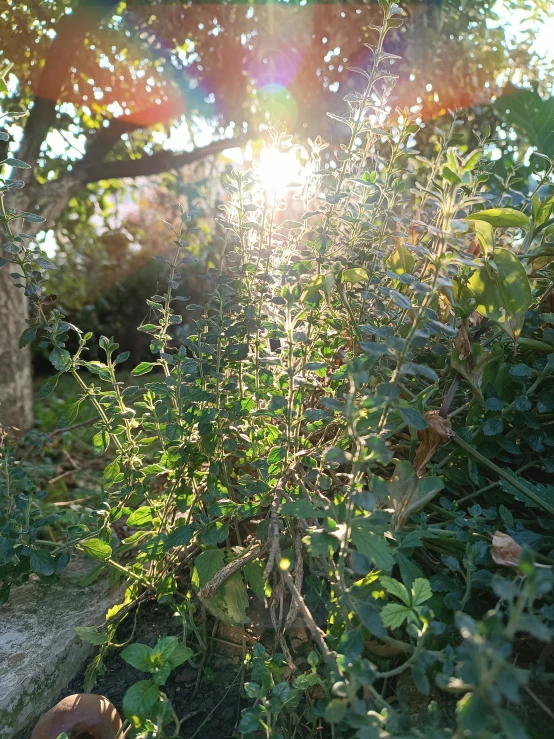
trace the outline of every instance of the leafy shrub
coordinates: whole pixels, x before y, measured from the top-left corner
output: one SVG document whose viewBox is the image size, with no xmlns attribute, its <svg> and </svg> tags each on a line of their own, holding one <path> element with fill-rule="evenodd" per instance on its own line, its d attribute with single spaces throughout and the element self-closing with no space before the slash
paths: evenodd
<svg viewBox="0 0 554 739">
<path fill-rule="evenodd" d="M 7 260 L 25 275 L 25 290 L 37 308 L 21 343 L 37 339 L 48 347 L 56 373 L 40 392 L 46 398 L 63 374 L 73 376 L 79 391 L 61 423 L 73 423 L 83 402 L 91 403 L 98 415 L 92 450 L 109 458 L 102 477 L 107 499 L 94 524 L 57 546 L 54 555 L 36 535 L 31 488 L 19 478 L 14 451 L 3 449 L 2 545 L 4 593 L 34 572 L 41 579 L 54 576 L 76 549 L 97 560 L 96 576 L 111 567 L 129 583 L 124 602 L 109 612 L 104 627 L 79 631 L 101 649 L 88 670 L 89 687 L 115 637 L 116 625 L 147 596 L 170 604 L 181 617 L 187 645 L 162 640 L 153 652 L 143 645 L 127 646 L 122 658 L 153 675 L 129 689 L 123 707 L 137 732 L 179 733 L 179 725 L 161 688 L 172 668 L 206 646 L 198 625 L 199 603 L 224 623 L 247 624 L 250 599 L 269 597 L 279 652 L 255 646 L 245 694 L 256 702 L 243 713 L 239 733 L 293 737 L 321 730 L 332 737 L 425 736 L 528 736 L 513 710 L 524 691 L 531 695 L 543 669 L 517 647 L 522 633 L 545 645 L 553 636 L 552 566 L 552 437 L 554 334 L 548 303 L 552 294 L 553 199 L 534 191 L 518 210 L 511 206 L 509 189 L 489 182 L 486 136 L 470 151 L 456 147 L 457 115 L 446 133 L 437 133 L 436 159 L 421 161 L 413 145 L 419 126 L 409 110 L 390 120 L 391 56 L 382 50 L 386 31 L 400 24 L 403 11 L 387 0 L 379 0 L 384 17 L 360 91 L 346 95 L 347 113 L 338 119 L 350 132 L 332 168 L 318 169 L 322 141 L 314 142 L 309 177 L 295 192 L 304 214 L 297 220 L 282 221 L 282 203 L 250 173 L 233 172 L 227 186 L 229 199 L 219 222 L 227 234 L 224 263 L 206 274 L 211 287 L 189 335 L 173 334 L 181 322 L 179 284 L 186 265 L 191 220 L 185 212 L 174 236 L 174 256 L 165 262 L 168 287 L 147 301 L 151 317 L 138 330 L 149 337 L 152 361 L 142 362 L 130 372 L 145 384 L 123 386 L 116 369 L 129 358 L 111 338 L 100 337 L 103 361 L 87 359 L 89 336 L 70 324 L 42 296 L 43 271 L 49 269 L 12 225 L 22 216 L 12 211 L 2 217 L 8 236 Z M 394 694 L 405 676 L 429 704 L 425 727 L 419 729 Z M 287 634 L 297 615 L 305 621 L 315 649 L 293 652 Z M 443 710 L 450 695 L 458 698 L 454 729 Z M 124 520 L 132 532 L 121 542 L 113 535 L 113 525 Z M 73 355 L 65 348 L 70 332 L 78 335 L 79 347 Z M 275 134 L 273 147 L 286 150 L 291 140 Z"/>
</svg>

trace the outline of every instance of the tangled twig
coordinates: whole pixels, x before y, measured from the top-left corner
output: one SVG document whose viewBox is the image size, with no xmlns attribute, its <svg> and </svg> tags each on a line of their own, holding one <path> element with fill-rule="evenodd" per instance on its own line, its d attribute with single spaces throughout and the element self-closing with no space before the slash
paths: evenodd
<svg viewBox="0 0 554 739">
<path fill-rule="evenodd" d="M 279 533 L 279 512 L 281 500 L 283 493 L 283 488 L 286 477 L 286 472 L 276 485 L 270 512 L 269 535 L 270 549 L 268 558 L 264 572 L 264 580 L 268 578 L 272 570 L 280 552 Z"/>
<path fill-rule="evenodd" d="M 342 675 L 342 673 L 333 654 L 325 642 L 325 636 L 323 632 L 317 625 L 300 592 L 299 592 L 291 575 L 287 570 L 282 571 L 284 581 L 290 592 L 293 600 L 296 604 L 305 621 L 306 625 L 310 631 L 323 657 L 333 670 Z"/>
<path fill-rule="evenodd" d="M 262 543 L 255 546 L 244 554 L 226 565 L 199 591 L 198 595 L 201 600 L 208 600 L 213 597 L 214 593 L 223 582 L 235 572 L 251 561 L 260 556 L 266 548 L 267 543 Z"/>
<path fill-rule="evenodd" d="M 298 592 L 301 592 L 303 580 L 303 571 L 304 565 L 302 551 L 302 536 L 299 530 L 296 532 L 295 543 L 295 551 L 296 563 L 293 575 L 294 582 Z M 293 624 L 298 612 L 298 603 L 293 597 L 285 623 L 285 631 Z"/>
</svg>

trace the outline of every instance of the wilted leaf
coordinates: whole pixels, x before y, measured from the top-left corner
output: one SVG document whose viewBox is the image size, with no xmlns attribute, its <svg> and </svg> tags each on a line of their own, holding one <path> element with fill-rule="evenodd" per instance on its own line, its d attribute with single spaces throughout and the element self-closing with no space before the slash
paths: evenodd
<svg viewBox="0 0 554 739">
<path fill-rule="evenodd" d="M 450 420 L 440 416 L 438 411 L 429 411 L 423 415 L 429 426 L 419 433 L 421 441 L 416 453 L 413 464 L 417 477 L 423 476 L 425 470 L 425 466 L 432 457 L 439 444 L 447 442 L 453 436 Z"/>
<path fill-rule="evenodd" d="M 459 329 L 459 331 L 454 343 L 460 360 L 465 360 L 471 353 L 471 344 L 469 338 L 467 327 L 463 321 Z"/>
<path fill-rule="evenodd" d="M 522 547 L 510 536 L 500 531 L 496 531 L 492 539 L 492 544 L 490 552 L 493 560 L 496 564 L 517 569 L 522 551 Z"/>
<path fill-rule="evenodd" d="M 415 266 L 416 261 L 414 257 L 408 249 L 399 243 L 396 247 L 395 250 L 389 258 L 386 263 L 387 268 L 398 275 L 401 275 L 406 273 L 411 274 Z"/>
<path fill-rule="evenodd" d="M 483 347 L 479 344 L 470 344 L 468 339 L 466 340 L 467 334 L 467 330 L 464 337 L 459 334 L 455 342 L 455 347 L 452 352 L 451 357 L 451 366 L 465 378 L 469 383 L 479 403 L 483 402 L 481 387 L 483 375 L 490 353 Z"/>
<path fill-rule="evenodd" d="M 396 466 L 394 474 L 387 484 L 389 505 L 395 510 L 392 519 L 393 529 L 401 530 L 411 515 L 425 507 L 444 486 L 443 482 L 439 477 L 433 476 L 418 478 L 411 463 L 407 461 L 399 461 Z M 423 433 L 429 430 L 425 429 Z"/>
<path fill-rule="evenodd" d="M 402 653 L 402 650 L 398 647 L 392 644 L 382 644 L 375 640 L 365 640 L 364 642 L 365 648 L 377 656 L 386 659 L 390 659 Z"/>
</svg>

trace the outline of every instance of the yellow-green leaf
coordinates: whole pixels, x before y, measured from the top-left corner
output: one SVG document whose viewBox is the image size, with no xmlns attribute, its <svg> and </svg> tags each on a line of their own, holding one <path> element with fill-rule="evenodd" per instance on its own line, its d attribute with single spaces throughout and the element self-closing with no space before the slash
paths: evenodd
<svg viewBox="0 0 554 739">
<path fill-rule="evenodd" d="M 111 557 L 112 551 L 110 545 L 97 538 L 93 538 L 88 540 L 83 541 L 81 545 L 84 551 L 90 556 L 97 559 L 104 560 Z"/>
<path fill-rule="evenodd" d="M 366 282 L 368 279 L 368 275 L 365 269 L 361 268 L 352 268 L 345 270 L 342 274 L 342 278 L 343 282 L 350 282 L 354 283 L 361 282 Z"/>
<path fill-rule="evenodd" d="M 530 228 L 530 218 L 524 213 L 512 208 L 493 208 L 480 211 L 467 216 L 465 220 L 474 221 L 485 221 L 494 227 L 507 228 L 519 228 L 527 230 Z"/>
<path fill-rule="evenodd" d="M 407 248 L 400 244 L 398 244 L 386 263 L 387 268 L 391 271 L 399 275 L 406 273 L 411 274 L 415 266 L 416 262 L 415 258 Z"/>
<path fill-rule="evenodd" d="M 488 260 L 477 270 L 471 275 L 468 285 L 477 299 L 477 310 L 484 316 L 499 323 L 515 343 L 522 327 L 526 311 L 532 302 L 532 296 L 528 278 L 525 269 L 513 253 L 505 249 L 495 249 L 492 254 L 492 258 Z"/>
</svg>

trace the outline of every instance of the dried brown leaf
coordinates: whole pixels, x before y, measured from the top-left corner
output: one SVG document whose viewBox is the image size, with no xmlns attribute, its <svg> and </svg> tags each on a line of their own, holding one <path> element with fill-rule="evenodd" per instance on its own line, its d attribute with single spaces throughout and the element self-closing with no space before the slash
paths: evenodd
<svg viewBox="0 0 554 739">
<path fill-rule="evenodd" d="M 458 334 L 455 340 L 455 346 L 459 354 L 459 359 L 463 361 L 471 354 L 471 345 L 468 333 L 467 326 L 462 323 L 459 330 Z"/>
<path fill-rule="evenodd" d="M 385 659 L 389 659 L 402 653 L 402 650 L 397 646 L 390 644 L 382 644 L 375 640 L 364 640 L 365 647 L 371 652 L 377 656 Z"/>
<path fill-rule="evenodd" d="M 511 537 L 507 534 L 497 530 L 493 536 L 491 550 L 491 556 L 496 564 L 517 569 L 522 551 L 522 547 Z"/>
<path fill-rule="evenodd" d="M 452 437 L 453 433 L 450 420 L 439 415 L 439 411 L 429 411 L 423 415 L 429 427 L 420 432 L 420 436 L 421 442 L 417 450 L 414 460 L 414 468 L 418 477 L 422 477 L 425 472 L 426 465 L 432 457 L 439 444 L 446 442 Z"/>
<path fill-rule="evenodd" d="M 471 255 L 477 257 L 481 255 L 481 245 L 479 239 L 476 237 L 474 237 L 469 246 L 467 252 Z"/>
</svg>

